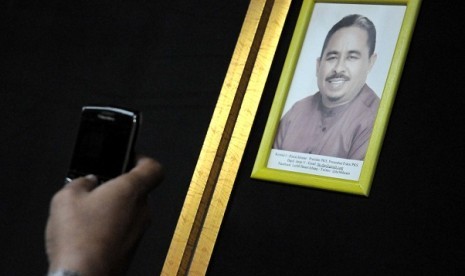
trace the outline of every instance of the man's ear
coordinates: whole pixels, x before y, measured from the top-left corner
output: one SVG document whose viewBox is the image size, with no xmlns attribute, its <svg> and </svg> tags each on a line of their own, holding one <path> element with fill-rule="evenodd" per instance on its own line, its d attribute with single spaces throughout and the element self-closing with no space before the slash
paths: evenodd
<svg viewBox="0 0 465 276">
<path fill-rule="evenodd" d="M 377 59 L 377 53 L 373 53 L 369 59 L 369 65 L 368 72 L 370 72 Z"/>
<path fill-rule="evenodd" d="M 316 59 L 316 76 L 318 77 L 319 70 L 321 59 L 320 57 Z"/>
</svg>

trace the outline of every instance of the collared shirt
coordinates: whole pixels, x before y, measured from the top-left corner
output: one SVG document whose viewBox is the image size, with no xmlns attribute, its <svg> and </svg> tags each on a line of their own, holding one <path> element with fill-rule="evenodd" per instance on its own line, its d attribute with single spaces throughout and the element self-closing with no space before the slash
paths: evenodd
<svg viewBox="0 0 465 276">
<path fill-rule="evenodd" d="M 332 108 L 328 108 L 323 105 L 321 93 L 319 92 L 303 99 L 294 104 L 281 120 L 274 143 L 273 148 L 282 150 L 351 159 L 362 160 L 364 159 L 376 116 L 380 100 L 373 90 L 365 84 L 359 94 L 350 102 L 346 104 Z"/>
</svg>

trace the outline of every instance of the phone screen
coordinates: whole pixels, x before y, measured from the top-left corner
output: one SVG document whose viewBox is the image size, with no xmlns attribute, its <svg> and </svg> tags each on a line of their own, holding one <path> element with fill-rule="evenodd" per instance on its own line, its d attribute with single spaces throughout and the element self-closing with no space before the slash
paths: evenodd
<svg viewBox="0 0 465 276">
<path fill-rule="evenodd" d="M 129 112 L 120 112 L 116 109 L 88 108 L 84 108 L 82 114 L 81 122 L 79 128 L 69 174 L 70 178 L 91 174 L 95 174 L 102 180 L 107 180 L 124 173 L 128 166 L 131 158 L 132 146 L 134 142 L 137 125 L 137 114 Z"/>
</svg>

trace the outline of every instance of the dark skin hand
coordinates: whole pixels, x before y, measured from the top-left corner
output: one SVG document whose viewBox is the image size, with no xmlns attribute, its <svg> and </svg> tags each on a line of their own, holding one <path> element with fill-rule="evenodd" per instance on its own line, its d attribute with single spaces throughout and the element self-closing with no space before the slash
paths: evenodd
<svg viewBox="0 0 465 276">
<path fill-rule="evenodd" d="M 72 181 L 55 194 L 51 202 L 50 213 L 46 228 L 46 249 L 49 262 L 49 272 L 65 269 L 78 272 L 82 275 L 123 275 L 127 269 L 131 258 L 136 248 L 138 243 L 149 224 L 150 220 L 147 198 L 150 191 L 162 181 L 163 175 L 161 165 L 155 160 L 145 157 L 141 157 L 134 168 L 129 172 L 98 186 L 94 176 L 81 177 Z"/>
</svg>

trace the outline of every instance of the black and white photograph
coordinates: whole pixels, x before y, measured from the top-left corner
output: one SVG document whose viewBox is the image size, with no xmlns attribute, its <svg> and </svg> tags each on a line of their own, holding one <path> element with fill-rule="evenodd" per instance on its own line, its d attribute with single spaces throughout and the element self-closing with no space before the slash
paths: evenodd
<svg viewBox="0 0 465 276">
<path fill-rule="evenodd" d="M 379 5 L 316 3 L 314 8 L 299 57 L 274 141 L 268 164 L 269 168 L 287 170 L 353 180 L 358 180 L 367 150 L 395 48 L 405 11 L 405 5 Z M 306 165 L 294 166 L 294 161 L 304 160 Z"/>
</svg>

